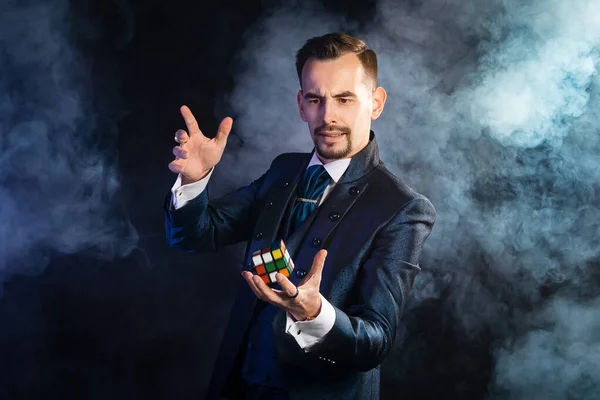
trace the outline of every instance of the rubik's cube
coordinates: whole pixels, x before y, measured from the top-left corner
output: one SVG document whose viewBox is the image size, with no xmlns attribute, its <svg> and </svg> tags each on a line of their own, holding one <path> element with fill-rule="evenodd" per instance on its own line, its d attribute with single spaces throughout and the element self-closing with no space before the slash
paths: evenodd
<svg viewBox="0 0 600 400">
<path fill-rule="evenodd" d="M 256 274 L 260 276 L 263 281 L 267 284 L 276 283 L 275 274 L 278 272 L 289 278 L 294 268 L 293 262 L 282 239 L 280 242 L 274 242 L 272 246 L 253 252 L 252 259 Z"/>
</svg>

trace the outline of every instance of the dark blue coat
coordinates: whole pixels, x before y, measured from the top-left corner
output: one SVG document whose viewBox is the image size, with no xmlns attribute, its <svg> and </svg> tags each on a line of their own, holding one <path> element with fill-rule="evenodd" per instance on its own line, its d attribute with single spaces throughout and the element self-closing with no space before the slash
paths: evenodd
<svg viewBox="0 0 600 400">
<path fill-rule="evenodd" d="M 321 293 L 336 309 L 336 322 L 321 344 L 306 353 L 299 347 L 294 338 L 285 333 L 285 311 L 279 310 L 273 321 L 277 359 L 285 375 L 287 386 L 292 399 L 379 399 L 380 365 L 391 351 L 405 303 L 415 277 L 420 270 L 418 265 L 423 245 L 434 224 L 435 210 L 429 200 L 414 191 L 387 170 L 379 158 L 375 137 L 372 132 L 370 143 L 351 160 L 349 167 L 331 193 L 295 234 L 288 238 L 286 233 L 289 210 L 295 199 L 296 186 L 311 157 L 311 153 L 293 153 L 283 154 L 274 159 L 268 171 L 249 185 L 218 199 L 209 201 L 206 191 L 180 209 L 171 212 L 166 206 L 166 235 L 171 246 L 189 251 L 213 251 L 221 247 L 242 241 L 249 242 L 243 268 L 250 270 L 252 251 L 266 247 L 276 239 L 285 238 L 297 268 L 291 280 L 297 284 L 302 280 L 302 271 L 308 271 L 318 250 L 324 248 L 328 250 L 320 288 Z M 209 398 L 217 398 L 242 346 L 256 302 L 256 297 L 241 276 L 239 288 L 212 377 Z"/>
</svg>

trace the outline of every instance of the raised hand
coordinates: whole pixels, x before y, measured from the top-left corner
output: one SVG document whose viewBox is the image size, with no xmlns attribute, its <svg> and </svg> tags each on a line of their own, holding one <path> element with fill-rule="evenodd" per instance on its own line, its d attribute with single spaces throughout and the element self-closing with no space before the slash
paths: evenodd
<svg viewBox="0 0 600 400">
<path fill-rule="evenodd" d="M 179 109 L 187 127 L 187 132 L 181 129 L 176 132 L 174 140 L 180 144 L 172 149 L 176 159 L 169 164 L 170 171 L 182 174 L 182 184 L 186 184 L 196 182 L 205 177 L 216 164 L 220 161 L 226 145 L 228 136 L 232 128 L 233 120 L 229 117 L 224 118 L 220 124 L 215 138 L 211 139 L 205 136 L 199 128 L 196 120 L 190 109 L 184 105 Z"/>
</svg>

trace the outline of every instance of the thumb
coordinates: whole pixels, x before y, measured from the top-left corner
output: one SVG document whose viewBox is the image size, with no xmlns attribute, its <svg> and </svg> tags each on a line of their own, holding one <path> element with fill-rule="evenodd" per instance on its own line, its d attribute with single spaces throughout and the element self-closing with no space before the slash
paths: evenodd
<svg viewBox="0 0 600 400">
<path fill-rule="evenodd" d="M 324 266 L 325 260 L 327 256 L 327 250 L 321 249 L 314 257 L 310 272 L 302 282 L 302 284 L 307 283 L 313 280 L 318 286 L 320 283 Z"/>
<path fill-rule="evenodd" d="M 225 117 L 221 122 L 218 129 L 217 134 L 215 138 L 217 142 L 222 143 L 223 148 L 226 145 L 228 136 L 232 128 L 233 123 L 233 119 L 230 117 Z"/>
</svg>

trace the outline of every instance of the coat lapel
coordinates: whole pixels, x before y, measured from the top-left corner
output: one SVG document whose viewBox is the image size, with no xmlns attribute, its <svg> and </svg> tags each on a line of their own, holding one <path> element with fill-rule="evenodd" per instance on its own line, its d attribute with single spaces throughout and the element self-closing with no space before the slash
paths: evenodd
<svg viewBox="0 0 600 400">
<path fill-rule="evenodd" d="M 301 231 L 292 236 L 295 252 L 294 262 L 296 266 L 296 270 L 291 279 L 294 284 L 299 284 L 309 271 L 316 253 L 323 248 L 327 248 L 329 237 L 342 220 L 347 216 L 352 207 L 368 186 L 368 174 L 380 163 L 377 145 L 373 131 L 371 133 L 370 142 L 363 150 L 353 157 L 347 170 L 324 201 L 309 218 Z"/>
<path fill-rule="evenodd" d="M 298 286 L 310 270 L 314 257 L 319 250 L 326 248 L 329 237 L 368 186 L 368 174 L 380 163 L 377 145 L 374 134 L 371 130 L 370 142 L 363 150 L 353 157 L 348 168 L 340 180 L 325 200 L 309 218 L 311 219 L 306 226 L 302 225 L 302 231 L 292 235 L 292 242 L 296 247 L 296 255 L 294 259 L 295 268 L 290 280 Z M 279 309 L 272 321 L 272 326 L 275 331 L 284 331 L 286 320 L 285 312 Z"/>
<path fill-rule="evenodd" d="M 251 248 L 255 250 L 269 246 L 276 240 L 284 238 L 285 231 L 289 223 L 289 214 L 288 210 L 295 200 L 296 194 L 296 189 L 303 172 L 307 165 L 310 159 L 310 155 L 306 155 L 297 162 L 289 165 L 284 171 L 280 171 L 280 175 L 276 179 L 276 181 L 265 196 L 264 208 L 257 218 L 254 231 L 260 236 L 256 236 L 252 239 Z"/>
<path fill-rule="evenodd" d="M 348 213 L 354 204 L 368 186 L 368 175 L 379 163 L 378 149 L 373 132 L 371 132 L 370 142 L 363 150 L 353 157 L 347 170 L 325 200 L 291 237 L 285 237 L 290 216 L 288 211 L 295 200 L 297 185 L 312 155 L 308 154 L 297 162 L 291 163 L 276 179 L 275 183 L 265 196 L 265 207 L 258 217 L 255 227 L 255 235 L 250 243 L 251 252 L 271 245 L 274 240 L 285 238 L 296 267 L 294 272 L 290 278 L 294 284 L 299 284 L 309 271 L 314 257 L 319 250 L 327 247 L 329 236 Z M 247 265 L 250 270 L 252 265 Z"/>
</svg>

